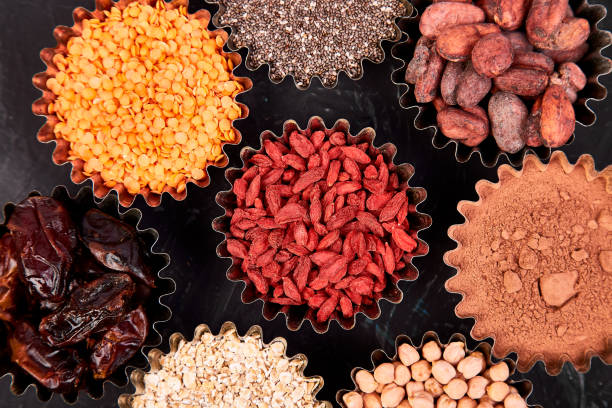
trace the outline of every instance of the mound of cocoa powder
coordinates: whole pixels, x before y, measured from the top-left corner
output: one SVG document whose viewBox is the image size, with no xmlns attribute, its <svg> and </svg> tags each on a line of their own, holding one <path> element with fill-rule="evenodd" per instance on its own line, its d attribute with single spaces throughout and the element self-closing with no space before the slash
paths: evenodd
<svg viewBox="0 0 612 408">
<path fill-rule="evenodd" d="M 477 321 L 472 332 L 476 338 L 494 337 L 496 353 L 502 355 L 515 350 L 519 355 L 519 368 L 526 369 L 535 358 L 543 358 L 550 372 L 558 372 L 567 356 L 579 369 L 588 369 L 588 354 L 599 354 L 609 363 L 612 359 L 610 344 L 612 333 L 612 196 L 606 189 L 605 177 L 598 177 L 588 182 L 585 167 L 576 166 L 570 174 L 565 173 L 559 160 L 552 160 L 545 172 L 528 163 L 521 177 L 502 177 L 500 189 L 484 186 L 478 189 L 483 201 L 480 205 L 466 205 L 463 210 L 468 222 L 450 234 L 462 245 L 447 258 L 460 272 L 446 284 L 448 289 L 466 294 L 464 300 L 457 308 L 458 314 L 475 316 Z"/>
</svg>

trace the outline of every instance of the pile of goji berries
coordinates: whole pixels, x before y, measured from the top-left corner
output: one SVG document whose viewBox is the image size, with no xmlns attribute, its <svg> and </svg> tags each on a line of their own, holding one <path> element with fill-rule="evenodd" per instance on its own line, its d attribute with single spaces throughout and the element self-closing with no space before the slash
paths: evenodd
<svg viewBox="0 0 612 408">
<path fill-rule="evenodd" d="M 226 249 L 246 275 L 245 280 L 252 282 L 261 299 L 284 306 L 307 305 L 315 313 L 318 322 L 324 322 L 340 313 L 345 317 L 352 317 L 364 307 L 377 301 L 388 284 L 399 281 L 399 271 L 406 267 L 418 245 L 415 231 L 410 231 L 407 212 L 416 212 L 415 206 L 409 203 L 406 193 L 407 183 L 401 185 L 393 164 L 386 164 L 382 154 L 369 143 L 349 144 L 353 141 L 343 132 L 327 130 L 294 131 L 281 139 L 265 140 L 262 149 L 251 157 L 245 165 L 242 176 L 234 181 L 233 192 L 236 197 L 236 209 L 227 210 L 231 220 Z"/>
</svg>

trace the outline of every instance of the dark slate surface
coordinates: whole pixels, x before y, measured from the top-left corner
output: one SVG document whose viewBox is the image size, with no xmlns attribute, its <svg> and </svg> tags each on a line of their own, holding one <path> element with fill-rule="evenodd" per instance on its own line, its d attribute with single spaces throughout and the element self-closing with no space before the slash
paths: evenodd
<svg viewBox="0 0 612 408">
<path fill-rule="evenodd" d="M 365 63 L 365 77 L 356 83 L 343 75 L 336 89 L 326 90 L 317 82 L 306 92 L 299 92 L 288 79 L 279 85 L 271 85 L 263 68 L 251 74 L 241 67 L 238 73 L 251 75 L 256 87 L 244 99 L 251 109 L 251 117 L 240 123 L 245 145 L 258 146 L 258 134 L 266 128 L 280 132 L 283 121 L 292 118 L 304 125 L 311 115 L 320 115 L 331 125 L 337 118 L 347 118 L 356 130 L 370 125 L 378 132 L 376 143 L 391 142 L 399 146 L 396 162 L 409 162 L 417 169 L 411 185 L 426 187 L 429 197 L 420 210 L 433 215 L 433 226 L 421 235 L 432 247 L 429 255 L 415 262 L 422 274 L 416 282 L 400 284 L 406 296 L 400 305 L 382 303 L 382 317 L 376 321 L 368 321 L 361 315 L 354 330 L 346 332 L 334 324 L 328 333 L 319 336 L 307 325 L 297 332 L 289 332 L 281 316 L 269 323 L 260 316 L 260 304 L 243 305 L 240 299 L 241 285 L 227 281 L 224 275 L 230 261 L 217 258 L 215 248 L 222 237 L 211 230 L 211 221 L 222 213 L 214 201 L 215 194 L 229 186 L 221 169 L 211 169 L 212 185 L 205 189 L 190 187 L 188 197 L 184 202 L 176 202 L 165 196 L 161 208 L 149 209 L 141 198 L 134 205 L 144 210 L 142 227 L 155 227 L 161 234 L 157 249 L 169 253 L 173 259 L 167 273 L 177 281 L 177 292 L 167 299 L 174 316 L 160 327 L 165 340 L 161 349 L 167 349 L 167 337 L 178 330 L 190 336 L 196 325 L 206 322 L 216 331 L 224 321 L 235 321 L 242 333 L 252 324 L 262 325 L 267 341 L 277 336 L 287 337 L 290 354 L 304 352 L 311 361 L 305 373 L 323 375 L 326 384 L 319 398 L 333 400 L 338 389 L 351 386 L 350 369 L 355 366 L 369 366 L 369 353 L 380 346 L 392 353 L 395 336 L 404 333 L 418 340 L 427 330 L 436 330 L 444 340 L 454 332 L 469 333 L 473 321 L 457 319 L 452 311 L 459 297 L 446 293 L 442 285 L 454 272 L 442 263 L 442 254 L 455 246 L 446 235 L 448 226 L 463 221 L 455 209 L 459 200 L 476 198 L 474 183 L 481 178 L 495 179 L 496 170 L 484 168 L 475 156 L 466 164 L 455 163 L 453 149 L 436 150 L 432 147 L 430 133 L 415 131 L 412 124 L 416 110 L 402 110 L 398 104 L 398 90 L 389 79 L 395 63 L 389 57 L 380 65 Z M 51 33 L 55 25 L 71 25 L 71 11 L 79 5 L 93 8 L 93 0 L 3 0 L 0 16 L 0 138 L 2 142 L 0 166 L 0 203 L 22 200 L 32 189 L 48 194 L 55 185 L 66 184 L 73 193 L 80 188 L 69 181 L 70 166 L 58 167 L 51 163 L 52 144 L 44 145 L 37 142 L 35 135 L 43 120 L 31 115 L 30 104 L 40 95 L 31 85 L 31 76 L 44 68 L 38 56 L 39 50 L 54 43 Z M 534 381 L 534 393 L 529 402 L 551 408 L 602 408 L 612 406 L 612 369 L 594 359 L 590 372 L 582 375 L 567 365 L 558 377 L 548 377 L 540 363 L 523 377 Z M 591 104 L 600 118 L 592 128 L 578 127 L 576 141 L 563 149 L 573 162 L 583 153 L 593 154 L 599 170 L 612 162 L 612 107 L 609 102 Z M 56 396 L 47 404 L 39 403 L 32 388 L 19 398 L 9 392 L 10 378 L 5 377 L 0 380 L 0 407 L 62 407 L 65 403 Z M 119 394 L 133 390 L 129 385 L 120 389 L 108 385 L 103 400 L 93 401 L 82 394 L 75 407 L 114 407 Z M 231 165 L 239 165 L 239 146 L 227 148 Z M 190 11 L 203 7 L 203 0 L 192 1 Z M 608 88 L 612 83 L 612 76 L 602 79 Z M 609 18 L 601 25 L 609 30 L 612 24 Z"/>
</svg>

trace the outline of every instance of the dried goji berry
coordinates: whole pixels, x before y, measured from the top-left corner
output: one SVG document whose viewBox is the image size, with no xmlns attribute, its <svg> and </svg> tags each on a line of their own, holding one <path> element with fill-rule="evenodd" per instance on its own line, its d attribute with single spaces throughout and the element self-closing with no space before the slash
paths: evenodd
<svg viewBox="0 0 612 408">
<path fill-rule="evenodd" d="M 317 321 L 322 322 L 327 321 L 331 315 L 334 311 L 338 303 L 338 297 L 332 296 L 325 301 L 321 306 L 317 313 Z"/>
</svg>

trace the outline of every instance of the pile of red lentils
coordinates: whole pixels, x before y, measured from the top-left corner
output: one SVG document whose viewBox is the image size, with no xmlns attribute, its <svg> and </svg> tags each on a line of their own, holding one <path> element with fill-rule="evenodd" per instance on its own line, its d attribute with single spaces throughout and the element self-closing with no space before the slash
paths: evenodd
<svg viewBox="0 0 612 408">
<path fill-rule="evenodd" d="M 85 176 L 100 174 L 106 186 L 110 188 L 122 183 L 130 194 L 138 194 L 143 188 L 159 194 L 168 187 L 180 193 L 185 190 L 187 181 L 205 179 L 205 166 L 224 160 L 223 143 L 237 143 L 237 136 L 231 122 L 242 115 L 241 107 L 235 102 L 235 96 L 244 90 L 244 86 L 232 75 L 233 61 L 221 51 L 226 40 L 206 29 L 207 20 L 188 15 L 185 7 L 174 8 L 160 0 L 154 7 L 134 2 L 121 9 L 116 6 L 104 12 L 105 19 L 90 18 L 82 21 L 82 34 L 68 40 L 66 52 L 56 54 L 52 60 L 59 72 L 47 81 L 47 88 L 57 96 L 48 106 L 48 114 L 55 114 L 60 121 L 54 128 L 55 137 L 70 142 L 69 160 L 83 160 Z"/>
</svg>

